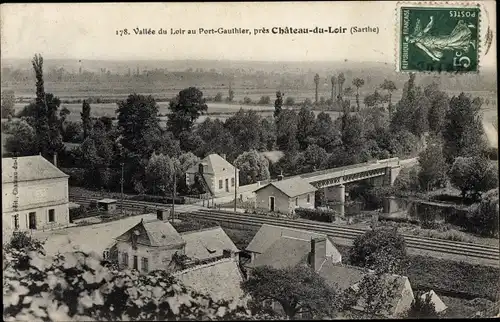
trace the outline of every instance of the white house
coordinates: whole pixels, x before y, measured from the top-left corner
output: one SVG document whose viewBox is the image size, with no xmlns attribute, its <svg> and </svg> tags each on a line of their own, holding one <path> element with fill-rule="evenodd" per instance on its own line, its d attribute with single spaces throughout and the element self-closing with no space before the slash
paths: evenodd
<svg viewBox="0 0 500 322">
<path fill-rule="evenodd" d="M 69 224 L 69 213 L 68 178 L 70 177 L 40 155 L 14 158 L 2 158 L 2 215 L 3 231 L 48 229 Z"/>
<path fill-rule="evenodd" d="M 239 170 L 237 169 L 223 157 L 222 157 L 217 154 L 210 154 L 198 163 L 190 168 L 186 172 L 186 182 L 188 186 L 194 183 L 197 175 L 201 175 L 205 182 L 204 186 L 206 186 L 211 191 L 206 191 L 214 196 L 218 196 L 226 194 L 233 193 L 235 189 L 239 187 Z"/>
</svg>

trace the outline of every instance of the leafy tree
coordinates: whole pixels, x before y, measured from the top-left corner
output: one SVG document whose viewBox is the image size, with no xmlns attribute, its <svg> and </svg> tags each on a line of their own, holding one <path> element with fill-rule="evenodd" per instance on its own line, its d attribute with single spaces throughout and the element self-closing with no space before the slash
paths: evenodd
<svg viewBox="0 0 500 322">
<path fill-rule="evenodd" d="M 340 73 L 337 78 L 337 80 L 339 87 L 339 99 L 342 99 L 343 90 L 343 86 L 346 80 L 344 74 L 342 73 Z"/>
<path fill-rule="evenodd" d="M 391 137 L 390 138 L 389 145 L 388 149 L 391 154 L 395 156 L 400 156 L 400 157 L 412 155 L 417 150 L 418 146 L 418 138 L 408 130 L 402 130 L 394 133 L 390 133 Z"/>
<path fill-rule="evenodd" d="M 2 118 L 10 118 L 14 116 L 15 112 L 15 98 L 14 91 L 10 90 L 4 90 L 3 92 L 2 90 L 1 101 L 1 114 Z"/>
<path fill-rule="evenodd" d="M 287 97 L 285 101 L 285 106 L 291 106 L 295 105 L 295 99 L 292 97 Z M 312 101 L 311 103 L 309 99 L 308 103 L 309 102 L 308 104 L 309 106 L 312 105 Z M 307 102 L 307 99 L 306 100 Z"/>
<path fill-rule="evenodd" d="M 36 82 L 36 89 L 35 112 L 36 110 L 35 119 L 35 127 L 38 150 L 45 156 L 49 155 L 48 154 L 48 146 L 50 139 L 48 119 L 48 107 L 46 101 L 44 86 L 43 71 L 43 56 L 35 54 L 34 58 L 32 60 L 32 64 L 35 72 Z"/>
<path fill-rule="evenodd" d="M 216 102 L 222 102 L 223 98 L 222 95 L 224 95 L 220 92 L 219 92 L 215 95 L 214 100 Z"/>
<path fill-rule="evenodd" d="M 320 78 L 318 74 L 317 73 L 314 77 L 315 89 L 315 104 L 318 104 L 318 90 Z"/>
<path fill-rule="evenodd" d="M 314 112 L 303 106 L 298 113 L 297 134 L 297 140 L 301 149 L 303 150 L 306 149 L 310 142 L 311 136 L 314 129 L 316 117 L 315 118 Z"/>
<path fill-rule="evenodd" d="M 468 215 L 472 231 L 486 237 L 498 237 L 499 231 L 499 193 L 498 188 L 491 190 L 484 194 L 479 204 L 476 203 L 469 207 L 468 211 Z"/>
<path fill-rule="evenodd" d="M 443 154 L 441 142 L 437 140 L 431 140 L 426 149 L 419 154 L 418 160 L 420 167 L 420 171 L 418 175 L 420 185 L 426 192 L 438 188 L 446 187 L 448 167 L 445 158 Z"/>
<path fill-rule="evenodd" d="M 26 121 L 22 120 L 12 120 L 8 121 L 9 125 L 9 129 L 7 131 L 3 131 L 3 135 L 7 136 L 6 137 L 5 142 L 5 150 L 13 155 L 22 156 L 27 156 L 36 154 L 38 152 L 38 148 L 36 144 L 36 135 L 35 131 Z"/>
<path fill-rule="evenodd" d="M 356 100 L 357 108 L 358 112 L 360 110 L 359 93 L 359 88 L 363 86 L 365 82 L 363 79 L 359 78 L 355 78 L 352 83 L 356 88 Z"/>
<path fill-rule="evenodd" d="M 383 273 L 393 273 L 400 274 L 405 269 L 406 247 L 404 237 L 399 234 L 396 229 L 376 228 L 356 237 L 352 248 L 350 251 L 350 262 L 354 265 L 368 268 Z"/>
<path fill-rule="evenodd" d="M 167 126 L 177 139 L 181 131 L 190 131 L 198 117 L 207 111 L 208 107 L 206 104 L 201 91 L 195 87 L 190 87 L 179 92 L 178 96 L 174 100 L 170 102 L 169 108 L 171 112 L 168 116 Z"/>
<path fill-rule="evenodd" d="M 283 94 L 279 91 L 277 91 L 276 94 L 276 99 L 274 105 L 275 108 L 274 113 L 274 117 L 276 120 L 279 116 L 282 110 L 283 102 L 283 98 L 284 94 Z"/>
<path fill-rule="evenodd" d="M 428 117 L 429 131 L 434 134 L 441 134 L 441 133 L 445 127 L 446 119 L 446 115 L 448 111 L 449 105 L 449 100 L 448 95 L 444 92 L 439 90 L 438 84 L 432 83 L 425 87 L 424 91 L 424 95 L 430 100 L 430 104 L 428 113 Z"/>
<path fill-rule="evenodd" d="M 408 317 L 411 318 L 417 319 L 438 318 L 439 314 L 436 312 L 435 307 L 430 294 L 426 294 L 422 292 L 415 292 L 415 296 L 410 309 L 408 312 Z"/>
<path fill-rule="evenodd" d="M 166 131 L 162 131 L 161 135 L 153 140 L 152 142 L 154 145 L 154 151 L 158 153 L 166 155 L 170 157 L 177 157 L 182 153 L 179 140 L 175 139 L 174 135 L 170 132 Z"/>
<path fill-rule="evenodd" d="M 457 157 L 450 170 L 450 180 L 453 186 L 460 190 L 463 198 L 469 198 L 473 200 L 479 200 L 481 193 L 498 187 L 498 166 L 482 156 L 475 157 Z"/>
<path fill-rule="evenodd" d="M 311 172 L 323 169 L 326 167 L 328 156 L 327 152 L 322 148 L 315 144 L 311 144 L 307 148 L 303 153 L 304 161 L 301 171 L 303 173 Z"/>
<path fill-rule="evenodd" d="M 173 160 L 175 171 L 176 169 L 177 182 L 176 180 L 177 186 L 177 191 L 185 193 L 188 193 L 188 188 L 186 184 L 185 175 L 188 169 L 196 165 L 200 162 L 199 158 L 191 152 L 187 152 L 180 155 L 177 159 Z"/>
<path fill-rule="evenodd" d="M 92 127 L 92 121 L 90 116 L 91 112 L 91 108 L 89 103 L 85 100 L 84 99 L 82 106 L 82 110 L 81 115 L 83 131 L 83 138 L 86 139 L 90 134 Z"/>
<path fill-rule="evenodd" d="M 228 97 L 225 99 L 229 102 L 232 102 L 234 99 L 234 90 L 232 90 L 232 87 L 230 83 L 228 91 Z"/>
<path fill-rule="evenodd" d="M 270 301 L 279 303 L 283 309 L 287 319 L 292 319 L 298 314 L 308 314 L 314 318 L 331 318 L 335 316 L 337 311 L 336 304 L 337 295 L 335 291 L 328 286 L 323 278 L 316 273 L 309 267 L 299 266 L 293 268 L 277 269 L 267 266 L 252 269 L 250 276 L 247 280 L 242 283 L 243 290 L 255 300 L 259 302 Z"/>
<path fill-rule="evenodd" d="M 334 76 L 332 76 L 330 80 L 331 80 L 331 102 L 333 103 L 335 101 L 336 93 L 335 94 L 336 90 L 336 86 L 335 88 L 336 82 L 336 77 Z"/>
<path fill-rule="evenodd" d="M 455 96 L 451 98 L 448 112 L 446 115 L 446 124 L 443 133 L 445 154 L 447 158 L 447 162 L 451 164 L 457 156 L 470 157 L 478 155 L 484 151 L 486 143 L 484 137 L 484 132 L 481 121 L 480 108 L 477 104 L 472 104 L 471 98 L 462 93 L 457 97 Z"/>
<path fill-rule="evenodd" d="M 260 145 L 260 117 L 255 110 L 246 110 L 241 109 L 225 121 L 225 128 L 230 132 L 234 139 L 235 144 L 239 147 L 239 151 L 248 151 L 252 149 L 258 149 Z"/>
<path fill-rule="evenodd" d="M 297 137 L 298 117 L 294 110 L 286 109 L 281 112 L 279 116 L 276 124 L 277 134 L 277 145 L 280 150 L 285 151 L 291 150 L 292 151 L 298 149 L 298 143 L 296 137 Z"/>
<path fill-rule="evenodd" d="M 314 126 L 312 133 L 312 139 L 315 144 L 324 149 L 329 153 L 333 151 L 334 148 L 340 145 L 340 136 L 337 130 L 335 129 L 334 124 L 329 114 L 322 112 L 321 111 L 316 118 Z"/>
<path fill-rule="evenodd" d="M 240 185 L 252 184 L 258 181 L 266 180 L 270 178 L 269 163 L 267 159 L 262 155 L 255 150 L 250 150 L 239 155 L 234 162 L 234 164 L 239 170 L 239 179 Z"/>
<path fill-rule="evenodd" d="M 162 154 L 153 154 L 149 160 L 145 170 L 147 181 L 155 194 L 159 189 L 163 193 L 173 191 L 173 177 L 175 173 L 174 170 L 174 164 L 171 159 L 167 156 Z"/>
<path fill-rule="evenodd" d="M 271 101 L 269 96 L 261 96 L 260 100 L 258 102 L 259 105 L 266 105 L 270 104 Z"/>
<path fill-rule="evenodd" d="M 196 133 L 201 139 L 205 143 L 196 153 L 198 156 L 203 157 L 209 153 L 226 154 L 232 159 L 233 156 L 238 153 L 237 148 L 234 142 L 235 141 L 233 137 L 222 121 L 218 119 L 213 120 L 208 118 L 198 126 Z"/>
<path fill-rule="evenodd" d="M 251 104 L 252 102 L 251 98 L 249 97 L 244 97 L 243 102 L 245 104 Z"/>
<path fill-rule="evenodd" d="M 420 190 L 420 184 L 418 176 L 420 172 L 420 168 L 417 164 L 417 166 L 402 169 L 397 177 L 394 182 L 394 188 L 396 191 L 403 192 L 417 191 Z"/>
<path fill-rule="evenodd" d="M 69 142 L 78 143 L 82 141 L 82 124 L 79 122 L 66 121 L 63 125 L 62 134 L 62 138 L 64 142 Z"/>
<path fill-rule="evenodd" d="M 180 147 L 182 151 L 187 152 L 191 151 L 195 154 L 199 156 L 204 154 L 204 151 L 206 144 L 204 141 L 196 131 L 195 133 L 191 132 L 183 131 L 179 136 Z"/>
<path fill-rule="evenodd" d="M 276 142 L 276 126 L 272 119 L 262 118 L 261 120 L 259 130 L 260 128 L 260 150 L 264 150 L 270 151 L 274 150 Z"/>
<path fill-rule="evenodd" d="M 127 99 L 118 103 L 118 125 L 120 129 L 120 133 L 121 137 L 120 142 L 124 149 L 130 153 L 130 157 L 148 159 L 154 150 L 154 139 L 160 137 L 161 130 L 157 116 L 158 112 L 158 105 L 152 96 L 145 96 L 138 94 L 130 94 Z"/>
<path fill-rule="evenodd" d="M 380 87 L 382 89 L 387 91 L 389 95 L 389 107 L 388 105 L 389 117 L 391 118 L 393 110 L 392 103 L 392 93 L 397 89 L 393 81 L 389 80 L 386 79 Z"/>
</svg>

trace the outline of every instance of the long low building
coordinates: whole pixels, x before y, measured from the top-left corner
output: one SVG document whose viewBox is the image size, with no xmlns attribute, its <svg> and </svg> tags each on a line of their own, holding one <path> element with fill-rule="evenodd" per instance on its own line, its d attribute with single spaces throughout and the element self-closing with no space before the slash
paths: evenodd
<svg viewBox="0 0 500 322">
<path fill-rule="evenodd" d="M 3 232 L 18 230 L 32 230 L 49 229 L 69 225 L 69 213 L 68 178 L 70 177 L 40 155 L 14 158 L 2 158 L 2 214 Z"/>
</svg>

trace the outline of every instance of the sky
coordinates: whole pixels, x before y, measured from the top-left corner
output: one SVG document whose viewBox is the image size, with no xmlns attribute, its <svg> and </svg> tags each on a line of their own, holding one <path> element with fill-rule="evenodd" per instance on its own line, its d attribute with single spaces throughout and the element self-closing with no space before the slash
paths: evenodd
<svg viewBox="0 0 500 322">
<path fill-rule="evenodd" d="M 85 3 L 27 4 L 2 4 L 0 9 L 1 19 L 1 58 L 30 58 L 37 52 L 47 59 L 123 60 L 162 59 L 168 60 L 187 59 L 268 61 L 338 61 L 346 59 L 353 61 L 366 61 L 395 63 L 397 1 L 371 2 L 346 1 L 342 2 L 198 3 L 146 3 L 90 4 Z M 250 35 L 141 35 L 116 36 L 116 31 L 127 28 L 130 33 L 134 28 L 173 29 L 247 28 L 251 30 L 262 28 L 283 27 L 288 26 L 296 28 L 333 27 L 348 28 L 345 34 L 276 35 L 272 34 Z M 481 1 L 483 10 L 481 33 L 484 34 L 489 24 L 494 33 L 493 43 L 487 55 L 481 57 L 481 66 L 496 67 L 496 14 L 494 1 Z M 352 26 L 365 27 L 378 27 L 380 33 L 349 33 Z"/>
</svg>

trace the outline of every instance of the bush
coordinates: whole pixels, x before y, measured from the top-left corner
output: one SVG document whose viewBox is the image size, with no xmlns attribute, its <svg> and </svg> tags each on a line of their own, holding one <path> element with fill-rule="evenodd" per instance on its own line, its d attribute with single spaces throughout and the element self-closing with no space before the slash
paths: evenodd
<svg viewBox="0 0 500 322">
<path fill-rule="evenodd" d="M 349 258 L 350 262 L 354 265 L 364 267 L 386 273 L 398 273 L 404 272 L 406 255 L 406 245 L 404 237 L 397 232 L 397 229 L 378 228 L 368 231 L 362 235 L 358 236 L 354 241 Z"/>
<path fill-rule="evenodd" d="M 492 165 L 490 161 L 483 157 L 457 157 L 454 162 L 450 172 L 450 179 L 453 186 L 460 190 L 464 199 L 469 198 L 473 200 L 479 200 L 481 193 L 498 187 L 498 165 Z"/>
<path fill-rule="evenodd" d="M 494 301 L 496 300 L 500 290 L 500 282 L 498 278 L 500 272 L 499 268 L 495 267 L 477 265 L 461 262 L 417 255 L 408 257 L 411 264 L 407 269 L 406 275 L 410 280 L 413 290 L 428 290 L 432 289 L 436 292 L 448 296 L 459 297 L 468 299 L 479 298 L 487 298 Z"/>
<path fill-rule="evenodd" d="M 54 257 L 49 257 L 29 251 L 29 266 L 20 268 L 17 264 L 21 252 L 7 249 L 4 253 L 4 291 L 3 296 L 4 320 L 9 321 L 23 320 L 30 321 L 46 320 L 59 321 L 82 320 L 199 320 L 203 319 L 214 320 L 224 318 L 234 319 L 242 317 L 251 318 L 244 308 L 236 303 L 229 303 L 225 301 L 214 301 L 208 296 L 188 289 L 165 271 L 154 271 L 144 276 L 135 270 L 116 271 L 111 267 L 104 266 L 94 255 L 81 252 L 59 254 Z"/>
<path fill-rule="evenodd" d="M 488 192 L 483 196 L 483 200 L 478 204 L 473 205 L 469 207 L 468 214 L 470 230 L 483 236 L 492 237 L 498 237 L 499 233 L 499 198 L 498 189 L 495 189 Z"/>
<path fill-rule="evenodd" d="M 132 200 L 142 201 L 160 203 L 168 204 L 172 204 L 172 199 L 174 199 L 170 196 L 166 197 L 167 196 L 147 195 L 137 195 L 130 198 Z M 175 204 L 185 204 L 185 198 L 178 195 L 175 199 Z"/>
<path fill-rule="evenodd" d="M 332 222 L 335 215 L 335 211 L 329 211 L 316 209 L 306 208 L 296 208 L 295 210 L 295 214 L 301 218 L 311 220 L 323 222 Z"/>
<path fill-rule="evenodd" d="M 422 297 L 425 292 L 416 292 L 410 309 L 408 313 L 408 317 L 411 318 L 421 319 L 424 318 L 437 318 L 438 314 L 435 309 L 434 303 L 431 300 L 431 296 L 427 294 L 423 300 Z"/>
</svg>

